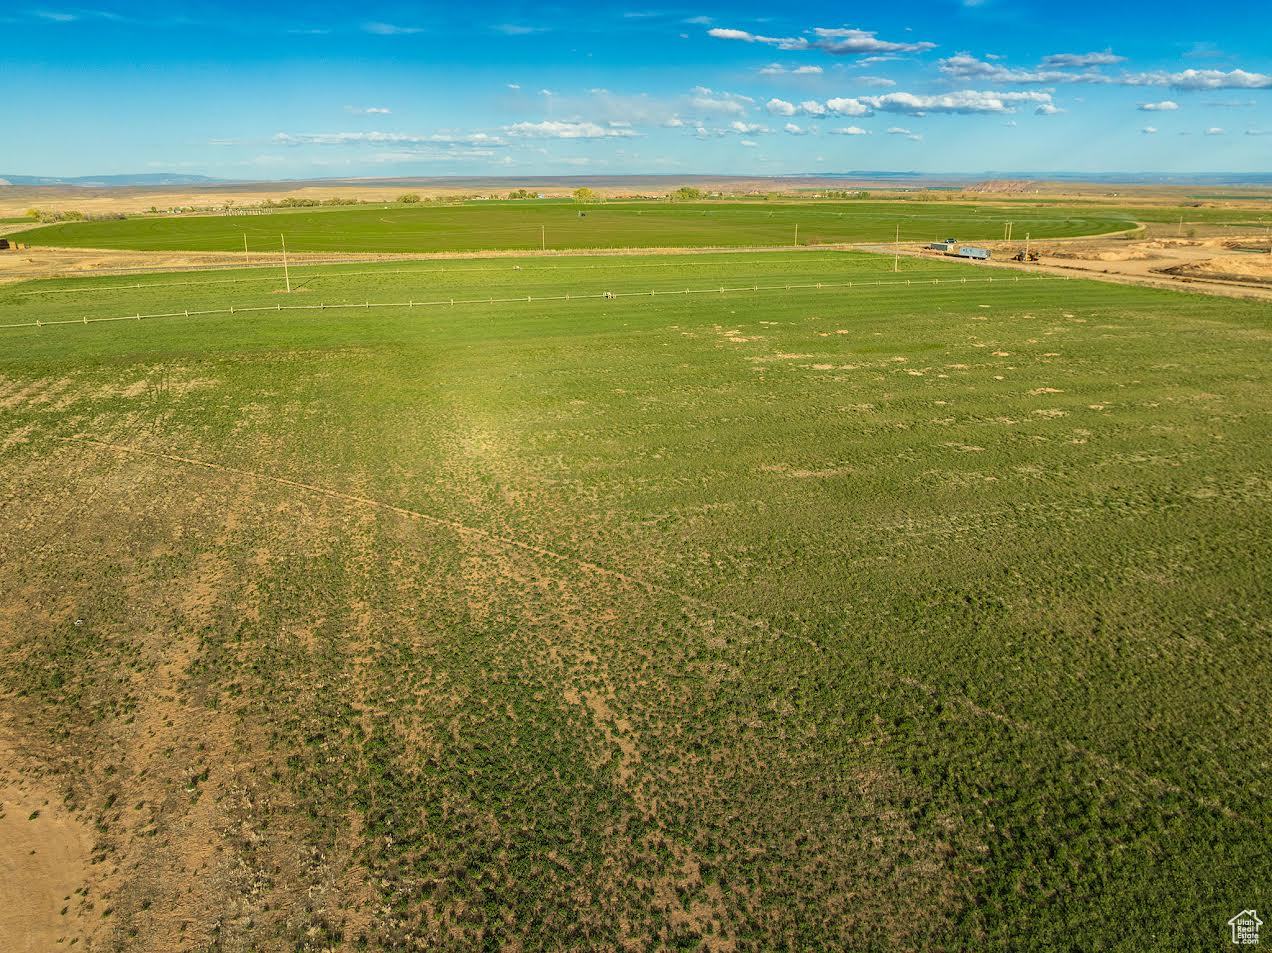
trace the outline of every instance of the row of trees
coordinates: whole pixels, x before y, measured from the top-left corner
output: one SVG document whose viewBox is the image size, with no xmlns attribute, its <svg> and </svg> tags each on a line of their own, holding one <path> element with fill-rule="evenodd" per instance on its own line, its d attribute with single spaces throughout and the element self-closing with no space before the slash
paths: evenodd
<svg viewBox="0 0 1272 953">
<path fill-rule="evenodd" d="M 77 210 L 37 209 L 33 208 L 26 210 L 26 216 L 33 218 L 42 223 L 71 222 L 82 221 L 105 221 L 124 220 L 127 216 L 121 212 L 86 213 Z"/>
</svg>

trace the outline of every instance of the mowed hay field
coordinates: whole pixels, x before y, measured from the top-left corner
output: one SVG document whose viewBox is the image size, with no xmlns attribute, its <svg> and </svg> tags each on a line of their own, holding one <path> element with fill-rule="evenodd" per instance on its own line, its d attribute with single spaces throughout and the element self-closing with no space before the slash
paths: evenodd
<svg viewBox="0 0 1272 953">
<path fill-rule="evenodd" d="M 4 322 L 304 302 L 341 303 L 881 280 L 849 288 L 172 318 L 0 331 L 0 653 L 0 723 L 33 777 L 67 796 L 94 839 L 90 885 L 67 902 L 67 922 L 101 944 L 143 949 L 578 948 L 826 949 L 1199 949 L 1226 943 L 1226 919 L 1264 897 L 1272 872 L 1267 850 L 1272 526 L 1267 373 L 1272 314 L 1268 305 L 1068 280 L 1010 280 L 953 264 L 822 253 L 440 263 L 298 270 L 286 297 L 274 273 L 48 281 L 0 288 Z"/>
<path fill-rule="evenodd" d="M 600 204 L 490 201 L 448 206 L 411 205 L 295 211 L 261 215 L 198 215 L 59 224 L 23 232 L 16 239 L 33 246 L 150 250 L 242 251 L 246 234 L 249 252 L 278 251 L 284 233 L 289 251 L 410 252 L 499 250 L 678 247 L 794 245 L 797 225 L 801 244 L 893 241 L 899 225 L 903 241 L 927 241 L 955 236 L 966 241 L 1000 239 L 1009 220 L 1017 237 L 1051 238 L 1106 233 L 1136 227 L 1133 219 L 1116 210 L 983 206 L 928 202 L 862 202 L 806 204 L 757 201 L 700 203 L 619 202 Z"/>
</svg>

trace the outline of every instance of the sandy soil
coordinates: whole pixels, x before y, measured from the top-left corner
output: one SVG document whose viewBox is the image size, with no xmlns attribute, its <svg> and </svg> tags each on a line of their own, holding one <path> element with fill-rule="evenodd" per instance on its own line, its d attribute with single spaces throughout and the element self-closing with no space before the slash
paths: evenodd
<svg viewBox="0 0 1272 953">
<path fill-rule="evenodd" d="M 12 751 L 0 740 L 0 949 L 10 953 L 44 953 L 86 938 L 84 912 L 77 893 L 89 880 L 92 833 L 66 809 L 60 796 L 44 788 L 36 778 L 18 773 Z"/>
<path fill-rule="evenodd" d="M 1226 235 L 1188 239 L 1155 237 L 1147 230 L 1138 234 L 1047 241 L 1033 244 L 1030 249 L 1039 253 L 1040 261 L 1022 264 L 1011 261 L 1010 257 L 1023 248 L 1023 242 L 981 242 L 995 255 L 991 262 L 969 262 L 969 267 L 1026 270 L 1157 287 L 1166 287 L 1227 296 L 1272 299 L 1272 254 L 1242 251 L 1238 248 L 1269 249 L 1268 241 L 1248 235 L 1238 240 Z M 959 260 L 912 245 L 901 249 L 903 254 L 923 257 L 936 256 L 947 262 Z M 863 249 L 892 254 L 893 246 L 873 245 Z"/>
</svg>

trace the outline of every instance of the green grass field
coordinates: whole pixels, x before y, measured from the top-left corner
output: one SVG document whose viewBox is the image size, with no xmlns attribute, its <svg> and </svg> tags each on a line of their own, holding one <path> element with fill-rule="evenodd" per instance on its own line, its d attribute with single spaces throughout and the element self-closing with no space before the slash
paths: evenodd
<svg viewBox="0 0 1272 953">
<path fill-rule="evenodd" d="M 1232 914 L 1267 902 L 1268 858 L 1272 476 L 1266 372 L 1272 309 L 1264 304 L 1069 280 L 1017 280 L 955 264 L 828 252 L 439 262 L 295 269 L 291 296 L 279 293 L 278 271 L 59 280 L 0 286 L 0 324 L 201 309 L 856 281 L 850 288 L 154 319 L 0 331 L 0 652 L 0 711 L 55 786 L 91 819 L 104 887 L 71 903 L 106 924 L 117 945 L 203 949 L 420 948 L 1118 950 L 1219 949 Z M 120 222 L 133 239 L 217 243 L 279 219 Z M 333 248 L 343 212 L 297 217 L 296 247 Z M 585 227 L 646 219 L 607 207 L 590 213 Z M 702 240 L 687 222 L 648 216 L 687 243 Z M 423 209 L 410 242 L 430 241 Z"/>
<path fill-rule="evenodd" d="M 1017 237 L 1051 238 L 1111 232 L 1134 227 L 1134 220 L 1115 210 L 978 206 L 923 202 L 782 204 L 765 202 L 681 204 L 632 202 L 591 205 L 490 202 L 453 206 L 393 206 L 388 208 L 311 210 L 252 216 L 198 216 L 130 219 L 122 221 L 66 223 L 21 233 L 17 238 L 32 245 L 149 250 L 243 251 L 245 233 L 250 251 L 277 251 L 284 232 L 289 251 L 414 252 L 552 248 L 559 249 L 783 245 L 794 243 L 797 224 L 800 244 L 893 241 L 899 224 L 903 241 L 933 240 L 951 236 L 970 241 L 1003 238 L 1005 222 L 1012 221 Z"/>
</svg>

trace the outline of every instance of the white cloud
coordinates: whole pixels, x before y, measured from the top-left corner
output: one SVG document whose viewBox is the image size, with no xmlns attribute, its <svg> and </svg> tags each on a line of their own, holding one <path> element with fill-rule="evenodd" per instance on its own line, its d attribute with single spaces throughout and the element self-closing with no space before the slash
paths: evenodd
<svg viewBox="0 0 1272 953">
<path fill-rule="evenodd" d="M 1265 130 L 1246 129 L 1244 133 L 1247 136 L 1260 136 L 1272 134 Z"/>
<path fill-rule="evenodd" d="M 702 112 L 741 115 L 745 114 L 750 106 L 754 104 L 754 100 L 749 97 L 738 94 L 725 92 L 717 93 L 706 87 L 696 87 L 692 92 L 689 102 L 689 108 Z"/>
<path fill-rule="evenodd" d="M 1146 135 L 1153 135 L 1158 133 L 1158 128 L 1151 126 L 1147 126 L 1142 129 L 1142 133 Z"/>
<path fill-rule="evenodd" d="M 800 37 L 770 37 L 736 29 L 716 28 L 708 30 L 708 35 L 716 38 L 768 45 L 787 51 L 811 50 L 815 49 L 835 55 L 899 52 L 918 52 L 934 48 L 935 44 L 928 42 L 896 42 L 879 39 L 874 32 L 855 29 L 817 27 Z"/>
<path fill-rule="evenodd" d="M 505 126 L 504 131 L 510 136 L 526 138 L 581 139 L 628 138 L 639 135 L 630 128 L 609 126 L 587 121 L 568 121 L 546 120 L 539 122 L 521 122 Z"/>
<path fill-rule="evenodd" d="M 1220 127 L 1210 127 L 1205 130 L 1205 135 L 1210 136 L 1221 136 L 1225 134 L 1225 130 Z"/>
<path fill-rule="evenodd" d="M 1044 56 L 1040 62 L 1043 67 L 1071 68 L 1085 68 L 1094 66 L 1111 65 L 1125 61 L 1125 57 L 1114 55 L 1110 49 L 1102 52 L 1093 52 L 1081 54 L 1062 53 Z"/>
<path fill-rule="evenodd" d="M 410 26 L 405 26 L 381 22 L 366 22 L 362 26 L 363 31 L 371 34 L 385 36 L 417 34 L 423 32 L 423 28 Z"/>
<path fill-rule="evenodd" d="M 505 85 L 509 90 L 518 91 L 521 89 L 520 84 L 514 83 L 509 83 Z"/>
<path fill-rule="evenodd" d="M 272 139 L 276 144 L 292 146 L 313 145 L 325 146 L 332 145 L 420 145 L 424 144 L 458 146 L 502 146 L 507 144 L 503 138 L 485 133 L 420 135 L 374 131 L 361 132 L 312 133 L 278 133 Z"/>
<path fill-rule="evenodd" d="M 895 81 L 884 77 L 868 76 L 857 77 L 857 82 L 863 85 L 876 88 L 890 88 L 896 85 Z"/>
<path fill-rule="evenodd" d="M 1170 100 L 1164 100 L 1159 102 L 1145 102 L 1137 104 L 1137 109 L 1144 111 L 1173 111 L 1179 109 L 1178 103 Z"/>
<path fill-rule="evenodd" d="M 913 141 L 921 141 L 923 136 L 914 133 L 910 130 L 902 127 L 890 127 L 885 131 L 890 135 L 902 136 Z"/>
<path fill-rule="evenodd" d="M 1090 70 L 1080 73 L 1065 72 L 1055 69 L 1024 69 L 1012 68 L 978 59 L 965 51 L 941 60 L 937 64 L 941 72 L 954 79 L 1003 83 L 1032 84 L 1087 83 L 1107 83 L 1112 81 L 1102 74 Z"/>
<path fill-rule="evenodd" d="M 825 105 L 825 110 L 836 115 L 847 116 L 862 116 L 870 114 L 870 108 L 857 98 L 834 98 L 827 101 Z"/>
<path fill-rule="evenodd" d="M 1052 115 L 1063 111 L 1053 102 L 1051 93 L 1039 91 L 987 91 L 963 90 L 944 94 L 924 95 L 902 92 L 854 97 L 840 97 L 821 102 L 810 100 L 795 104 L 778 98 L 770 99 L 765 107 L 771 114 L 789 117 L 799 114 L 811 117 L 844 116 L 868 116 L 878 112 L 901 113 L 920 116 L 931 113 L 980 114 L 1003 114 L 1015 112 L 1017 106 L 1034 105 L 1040 115 Z"/>
<path fill-rule="evenodd" d="M 390 115 L 391 109 L 384 107 L 363 107 L 345 106 L 347 112 L 358 115 Z"/>
<path fill-rule="evenodd" d="M 733 132 L 746 135 L 767 133 L 769 130 L 761 124 L 744 122 L 736 120 L 730 123 L 729 128 Z"/>
<path fill-rule="evenodd" d="M 520 24 L 508 23 L 492 26 L 493 31 L 509 36 L 522 36 L 531 35 L 548 32 L 548 28 Z"/>
<path fill-rule="evenodd" d="M 807 135 L 810 131 L 794 123 L 786 123 L 783 128 L 786 133 L 793 135 Z"/>
<path fill-rule="evenodd" d="M 1166 86 L 1188 90 L 1241 89 L 1272 88 L 1272 75 L 1236 69 L 1230 71 L 1189 69 L 1179 72 L 1157 71 L 1126 75 L 1121 80 L 1124 84 L 1134 86 Z"/>
<path fill-rule="evenodd" d="M 740 143 L 743 147 L 754 148 L 758 146 L 758 142 L 753 140 L 745 139 L 741 139 Z"/>
<path fill-rule="evenodd" d="M 824 71 L 822 67 L 813 65 L 801 66 L 789 68 L 779 63 L 772 63 L 757 70 L 758 74 L 764 76 L 774 76 L 791 75 L 795 76 L 808 75 L 821 75 Z"/>
<path fill-rule="evenodd" d="M 490 150 L 474 149 L 443 150 L 422 148 L 409 148 L 376 153 L 365 158 L 369 161 L 381 164 L 397 162 L 432 161 L 440 162 L 467 159 L 491 159 L 496 157 L 496 153 Z"/>
<path fill-rule="evenodd" d="M 985 114 L 1013 112 L 1016 105 L 1052 105 L 1052 95 L 1046 92 L 1020 91 L 1003 92 L 991 91 L 963 90 L 949 93 L 930 95 L 918 95 L 904 92 L 860 97 L 859 102 L 867 107 L 880 111 L 919 115 L 929 113 Z"/>
<path fill-rule="evenodd" d="M 854 136 L 862 136 L 870 134 L 867 130 L 857 126 L 849 126 L 831 130 L 832 134 Z"/>
</svg>

